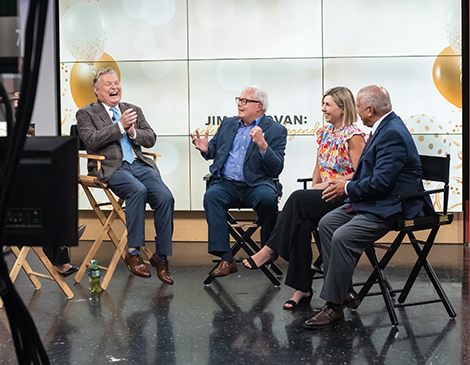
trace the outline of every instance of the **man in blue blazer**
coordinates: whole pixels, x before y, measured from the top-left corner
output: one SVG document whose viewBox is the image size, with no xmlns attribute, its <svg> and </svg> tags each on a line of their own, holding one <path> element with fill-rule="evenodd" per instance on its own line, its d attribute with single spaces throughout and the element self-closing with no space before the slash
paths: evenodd
<svg viewBox="0 0 470 365">
<path fill-rule="evenodd" d="M 319 223 L 320 237 L 325 273 L 325 278 L 320 297 L 326 300 L 326 304 L 319 313 L 304 323 L 305 328 L 314 329 L 328 327 L 344 319 L 343 307 L 347 306 L 351 298 L 352 278 L 357 261 L 365 249 L 392 229 L 397 218 L 401 216 L 402 208 L 398 195 L 424 190 L 421 177 L 422 168 L 418 152 L 410 133 L 400 118 L 393 112 L 389 94 L 383 87 L 372 85 L 361 89 L 356 97 L 357 112 L 365 125 L 372 128 L 371 135 L 363 151 L 352 179 L 348 181 L 334 180 L 324 192 L 324 199 L 332 201 L 346 194 L 349 199 L 346 204 L 332 211 L 323 217 Z M 420 198 L 409 203 L 407 220 L 413 218 L 430 207 L 430 202 Z"/>
<path fill-rule="evenodd" d="M 248 86 L 236 100 L 238 107 L 238 116 L 224 119 L 220 125 L 215 135 L 209 142 L 208 138 L 209 130 L 202 137 L 197 130 L 195 136 L 191 134 L 192 142 L 206 160 L 214 159 L 210 169 L 212 176 L 210 185 L 204 196 L 204 206 L 208 228 L 209 253 L 221 257 L 222 261 L 218 268 L 212 272 L 212 276 L 224 276 L 237 271 L 237 266 L 230 249 L 228 226 L 226 220 L 226 212 L 229 207 L 248 206 L 257 211 L 261 227 L 261 240 L 262 246 L 267 241 L 276 223 L 278 212 L 278 193 L 273 179 L 278 177 L 283 168 L 287 133 L 286 128 L 265 115 L 268 105 L 268 95 L 257 86 Z"/>
</svg>

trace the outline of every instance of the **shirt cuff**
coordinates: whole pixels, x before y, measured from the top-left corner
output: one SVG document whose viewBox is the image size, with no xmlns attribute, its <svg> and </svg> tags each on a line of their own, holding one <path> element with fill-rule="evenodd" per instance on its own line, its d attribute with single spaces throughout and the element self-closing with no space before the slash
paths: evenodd
<svg viewBox="0 0 470 365">
<path fill-rule="evenodd" d="M 350 180 L 346 181 L 346 183 L 344 187 L 345 194 L 348 196 L 349 196 L 347 191 L 347 187 L 350 181 L 348 181 Z"/>
<path fill-rule="evenodd" d="M 125 130 L 121 123 L 119 122 L 117 123 L 121 132 L 122 135 L 125 131 Z"/>
</svg>

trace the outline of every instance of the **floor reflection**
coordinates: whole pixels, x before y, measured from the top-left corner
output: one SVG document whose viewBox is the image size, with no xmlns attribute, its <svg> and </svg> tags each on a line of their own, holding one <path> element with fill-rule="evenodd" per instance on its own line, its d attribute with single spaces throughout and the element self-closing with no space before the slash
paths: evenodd
<svg viewBox="0 0 470 365">
<path fill-rule="evenodd" d="M 279 348 L 279 342 L 273 333 L 274 314 L 266 311 L 267 306 L 279 290 L 272 286 L 268 286 L 261 296 L 248 311 L 243 311 L 232 297 L 225 291 L 223 286 L 218 281 L 214 281 L 211 285 L 204 288 L 209 295 L 219 306 L 220 310 L 215 312 L 212 324 L 213 329 L 209 337 L 209 349 L 210 355 L 209 364 L 230 363 L 263 364 L 271 364 L 275 362 Z"/>
<path fill-rule="evenodd" d="M 312 307 L 294 311 L 283 310 L 282 306 L 293 291 L 284 285 L 276 289 L 261 272 L 240 268 L 237 274 L 214 280 L 210 286 L 204 286 L 202 282 L 213 264 L 205 256 L 206 245 L 195 248 L 195 243 L 175 244 L 175 254 L 171 261 L 175 286 L 165 286 L 155 277 L 144 279 L 132 277 L 120 262 L 106 292 L 91 296 L 87 281 L 74 285 L 72 277 L 66 280 L 76 295 L 69 301 L 53 283 L 45 282 L 41 290 L 35 291 L 24 274 L 20 273 L 16 285 L 35 322 L 52 363 L 64 365 L 73 364 L 210 364 L 382 364 L 386 365 L 421 364 L 468 364 L 470 339 L 468 298 L 470 290 L 469 281 L 470 249 L 466 247 L 439 245 L 434 248 L 430 260 L 457 313 L 456 319 L 450 319 L 441 303 L 417 307 L 400 308 L 397 312 L 400 325 L 392 328 L 382 297 L 367 297 L 357 311 L 346 310 L 344 323 L 333 328 L 317 331 L 303 330 L 302 323 L 312 315 L 312 308 L 320 306 L 324 303 L 318 296 L 323 281 L 315 280 Z M 5 311 L 0 308 L 0 365 L 17 364 Z M 405 253 L 389 267 L 391 280 L 406 279 L 413 256 Z M 433 294 L 433 289 L 424 275 L 420 275 L 413 290 L 417 297 Z M 356 275 L 360 278 L 369 276 L 370 264 L 359 262 Z M 286 262 L 280 262 L 281 267 L 285 272 Z M 77 253 L 72 257 L 78 261 L 80 257 Z M 190 260 L 185 253 L 193 252 Z"/>
</svg>

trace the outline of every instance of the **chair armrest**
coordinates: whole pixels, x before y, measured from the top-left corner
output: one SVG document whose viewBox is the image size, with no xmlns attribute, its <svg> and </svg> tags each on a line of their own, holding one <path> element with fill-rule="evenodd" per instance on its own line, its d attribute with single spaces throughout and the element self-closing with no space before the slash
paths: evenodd
<svg viewBox="0 0 470 365">
<path fill-rule="evenodd" d="M 307 189 L 307 182 L 313 181 L 311 177 L 308 178 L 299 178 L 298 177 L 297 182 L 302 183 L 303 183 L 303 189 Z"/>
<path fill-rule="evenodd" d="M 406 194 L 402 194 L 398 196 L 402 203 L 402 209 L 403 217 L 406 217 L 407 209 L 407 201 L 413 198 L 428 196 L 433 195 L 431 194 L 444 193 L 445 189 L 441 188 L 443 189 L 424 190 L 424 191 Z"/>
<path fill-rule="evenodd" d="M 142 151 L 143 155 L 149 156 L 153 158 L 154 163 L 156 163 L 157 157 L 161 157 L 161 154 L 145 151 Z"/>
<path fill-rule="evenodd" d="M 104 160 L 105 160 L 105 156 L 98 155 L 94 155 L 79 153 L 79 157 L 89 159 L 96 160 L 97 162 L 97 170 L 100 170 L 101 168 L 101 161 Z"/>
<path fill-rule="evenodd" d="M 425 196 L 429 195 L 434 194 L 440 193 L 445 191 L 445 189 L 435 189 L 433 190 L 428 190 L 420 192 L 415 193 L 403 194 L 398 196 L 400 200 L 407 200 L 411 198 Z"/>
<path fill-rule="evenodd" d="M 104 160 L 105 158 L 104 156 L 98 155 L 92 155 L 79 153 L 79 157 L 90 159 L 97 160 Z"/>
</svg>

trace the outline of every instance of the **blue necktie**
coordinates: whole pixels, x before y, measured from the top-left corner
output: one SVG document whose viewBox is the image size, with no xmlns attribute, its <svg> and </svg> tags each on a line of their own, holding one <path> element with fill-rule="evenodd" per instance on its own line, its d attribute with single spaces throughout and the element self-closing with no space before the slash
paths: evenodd
<svg viewBox="0 0 470 365">
<path fill-rule="evenodd" d="M 128 139 L 127 132 L 124 132 L 123 136 L 120 140 L 123 153 L 124 157 L 124 160 L 132 164 L 134 160 L 134 157 L 132 148 Z M 110 107 L 110 109 L 113 113 L 113 123 L 115 123 L 119 122 L 121 116 L 115 107 Z"/>
</svg>

